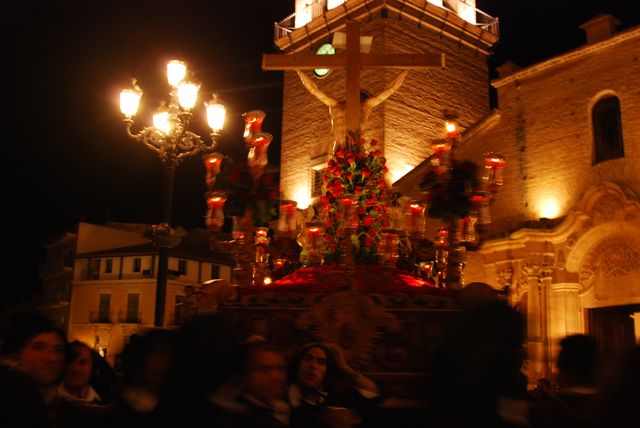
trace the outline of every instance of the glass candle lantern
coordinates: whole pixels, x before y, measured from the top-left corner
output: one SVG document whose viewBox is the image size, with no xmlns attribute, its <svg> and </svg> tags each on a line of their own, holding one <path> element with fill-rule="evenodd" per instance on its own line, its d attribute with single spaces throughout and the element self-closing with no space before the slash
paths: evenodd
<svg viewBox="0 0 640 428">
<path fill-rule="evenodd" d="M 242 223 L 242 217 L 236 216 L 232 216 L 232 237 L 239 245 L 244 245 L 245 237 L 245 230 Z"/>
<path fill-rule="evenodd" d="M 271 134 L 261 132 L 253 135 L 250 140 L 249 147 L 249 152 L 247 156 L 247 161 L 253 177 L 256 178 L 260 176 L 268 162 L 268 149 L 273 137 Z"/>
<path fill-rule="evenodd" d="M 474 215 L 469 215 L 463 219 L 462 226 L 461 241 L 464 242 L 474 243 L 478 241 L 478 237 L 476 229 L 476 225 L 479 219 Z"/>
<path fill-rule="evenodd" d="M 446 173 L 450 168 L 451 140 L 447 139 L 439 139 L 432 142 L 431 146 L 432 150 L 431 163 L 434 168 L 434 171 L 437 177 L 439 177 Z"/>
<path fill-rule="evenodd" d="M 399 258 L 400 231 L 396 229 L 382 229 L 381 232 L 382 238 L 379 245 L 381 261 L 384 266 L 391 267 L 395 267 Z"/>
<path fill-rule="evenodd" d="M 262 132 L 262 126 L 266 113 L 260 110 L 254 110 L 248 112 L 244 114 L 245 129 L 243 135 L 245 142 L 250 143 L 252 136 L 258 133 Z"/>
<path fill-rule="evenodd" d="M 427 281 L 432 281 L 432 275 L 434 263 L 433 261 L 421 261 L 418 266 L 420 275 L 421 278 Z"/>
<path fill-rule="evenodd" d="M 273 265 L 275 269 L 282 269 L 287 263 L 287 259 L 285 258 L 277 258 L 273 260 Z"/>
<path fill-rule="evenodd" d="M 487 187 L 491 189 L 497 186 L 502 186 L 503 180 L 502 169 L 506 162 L 504 158 L 501 154 L 493 152 L 487 152 L 484 154 L 485 166 L 483 177 L 483 181 Z"/>
<path fill-rule="evenodd" d="M 206 172 L 206 176 L 205 180 L 207 187 L 210 192 L 213 191 L 217 174 L 219 174 L 221 170 L 221 164 L 223 159 L 223 155 L 214 151 L 213 153 L 209 153 L 203 156 L 203 159 Z"/>
<path fill-rule="evenodd" d="M 406 227 L 406 231 L 411 235 L 418 235 L 424 232 L 425 224 L 425 216 L 424 216 L 426 207 L 425 203 L 421 201 L 414 200 L 408 204 L 406 216 L 407 216 Z"/>
<path fill-rule="evenodd" d="M 210 192 L 207 196 L 207 207 L 206 224 L 210 231 L 215 232 L 219 232 L 223 225 L 225 220 L 224 213 L 224 206 L 228 196 L 223 192 Z"/>
<path fill-rule="evenodd" d="M 269 244 L 269 240 L 268 235 L 269 228 L 265 227 L 256 227 L 255 230 L 255 236 L 254 241 L 256 248 L 256 254 L 255 259 L 256 263 L 268 263 L 269 259 L 269 255 L 267 252 L 267 248 Z"/>
<path fill-rule="evenodd" d="M 340 228 L 349 229 L 354 229 L 358 227 L 358 217 L 356 213 L 356 195 L 350 194 L 344 194 L 338 198 L 340 213 Z"/>
<path fill-rule="evenodd" d="M 279 209 L 278 232 L 286 236 L 291 236 L 296 232 L 297 228 L 296 216 L 297 212 L 297 202 L 290 200 L 281 200 Z"/>
<path fill-rule="evenodd" d="M 301 242 L 302 249 L 301 254 L 301 262 L 306 265 L 315 266 L 321 266 L 324 260 L 323 257 L 324 246 L 325 246 L 324 236 L 326 228 L 325 224 L 321 222 L 306 222 Z"/>
<path fill-rule="evenodd" d="M 477 224 L 483 225 L 491 223 L 491 218 L 490 213 L 489 204 L 491 193 L 484 191 L 475 191 L 471 196 L 471 201 L 473 205 L 473 209 L 471 214 L 477 218 Z"/>
</svg>

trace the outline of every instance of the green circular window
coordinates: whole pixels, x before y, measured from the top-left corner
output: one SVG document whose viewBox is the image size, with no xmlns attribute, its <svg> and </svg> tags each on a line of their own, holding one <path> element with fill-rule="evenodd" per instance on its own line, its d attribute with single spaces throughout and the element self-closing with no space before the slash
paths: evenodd
<svg viewBox="0 0 640 428">
<path fill-rule="evenodd" d="M 335 54 L 335 48 L 329 43 L 325 43 L 318 48 L 316 52 L 317 55 L 331 55 Z M 330 73 L 331 69 L 314 69 L 313 74 L 318 78 L 324 77 Z"/>
</svg>

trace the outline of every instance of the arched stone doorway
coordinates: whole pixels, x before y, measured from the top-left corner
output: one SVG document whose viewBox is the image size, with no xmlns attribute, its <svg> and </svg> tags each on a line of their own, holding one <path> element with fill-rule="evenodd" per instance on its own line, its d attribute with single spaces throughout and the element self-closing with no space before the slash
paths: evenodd
<svg viewBox="0 0 640 428">
<path fill-rule="evenodd" d="M 588 190 L 580 201 L 560 225 L 552 228 L 544 227 L 518 230 L 507 238 L 487 242 L 480 251 L 484 265 L 485 278 L 479 279 L 507 292 L 512 305 L 519 308 L 527 320 L 527 359 L 525 370 L 532 383 L 541 378 L 553 378 L 559 340 L 569 334 L 586 333 L 593 334 L 602 350 L 613 356 L 640 340 L 640 201 L 636 195 L 613 183 L 606 182 Z"/>
</svg>

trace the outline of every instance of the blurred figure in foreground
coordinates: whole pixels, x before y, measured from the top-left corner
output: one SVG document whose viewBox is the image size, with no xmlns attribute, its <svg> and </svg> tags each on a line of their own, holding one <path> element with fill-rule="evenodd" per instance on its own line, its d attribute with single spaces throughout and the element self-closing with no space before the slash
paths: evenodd
<svg viewBox="0 0 640 428">
<path fill-rule="evenodd" d="M 529 410 L 526 386 L 528 381 L 521 371 L 524 354 L 524 324 L 521 314 L 502 301 L 497 300 L 485 303 L 462 314 L 462 318 L 450 326 L 444 336 L 437 352 L 433 374 L 432 388 L 429 392 L 429 400 L 432 406 L 433 425 L 437 427 L 520 427 L 529 425 Z"/>
<path fill-rule="evenodd" d="M 240 392 L 240 381 L 238 372 L 240 359 L 240 345 L 232 326 L 228 319 L 221 313 L 209 313 L 192 318 L 181 326 L 177 332 L 175 351 L 172 366 L 168 374 L 160 405 L 160 413 L 167 425 L 174 427 L 210 427 L 225 428 L 246 426 L 248 420 L 247 409 L 236 401 Z"/>
<path fill-rule="evenodd" d="M 124 381 L 124 385 L 119 398 L 113 405 L 113 411 L 105 424 L 116 428 L 133 427 L 140 428 L 161 426 L 163 422 L 157 408 L 173 358 L 175 333 L 171 330 L 159 329 L 153 329 L 144 333 L 130 343 L 123 352 L 122 359 L 122 366 Z"/>
<path fill-rule="evenodd" d="M 66 355 L 66 338 L 61 328 L 42 314 L 36 313 L 19 314 L 13 319 L 2 347 L 0 363 L 0 426 L 32 427 L 49 426 L 51 422 L 51 404 L 56 395 L 57 387 L 63 372 Z"/>
<path fill-rule="evenodd" d="M 237 401 L 247 408 L 248 426 L 255 427 L 285 427 L 289 425 L 290 409 L 285 397 L 287 383 L 286 360 L 281 351 L 273 345 L 265 341 L 252 341 L 244 345 L 241 378 L 242 391 Z"/>
<path fill-rule="evenodd" d="M 542 427 L 584 427 L 592 425 L 595 414 L 598 390 L 598 376 L 599 358 L 596 343 L 591 337 L 583 334 L 575 334 L 563 338 L 560 342 L 560 349 L 556 363 L 558 370 L 557 388 L 541 385 L 533 404 L 532 417 L 532 425 Z"/>
</svg>

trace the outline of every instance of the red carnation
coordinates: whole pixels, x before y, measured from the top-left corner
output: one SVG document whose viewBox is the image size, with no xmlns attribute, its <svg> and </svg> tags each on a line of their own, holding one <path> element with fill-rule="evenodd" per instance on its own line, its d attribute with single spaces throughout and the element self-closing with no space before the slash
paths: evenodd
<svg viewBox="0 0 640 428">
<path fill-rule="evenodd" d="M 373 239 L 368 235 L 366 235 L 363 242 L 365 246 L 369 248 L 370 247 L 373 245 Z"/>
<path fill-rule="evenodd" d="M 374 147 L 378 145 L 378 144 L 377 140 L 373 139 L 372 139 L 370 143 L 371 147 Z"/>
<path fill-rule="evenodd" d="M 372 225 L 373 223 L 373 218 L 370 216 L 366 216 L 362 221 L 362 225 L 366 227 L 368 227 Z"/>
<path fill-rule="evenodd" d="M 337 158 L 341 158 L 345 155 L 344 154 L 343 150 L 338 150 L 335 154 L 335 155 Z"/>
<path fill-rule="evenodd" d="M 362 173 L 362 176 L 366 178 L 366 177 L 370 177 L 370 171 L 367 169 L 363 169 L 361 173 Z"/>
</svg>

